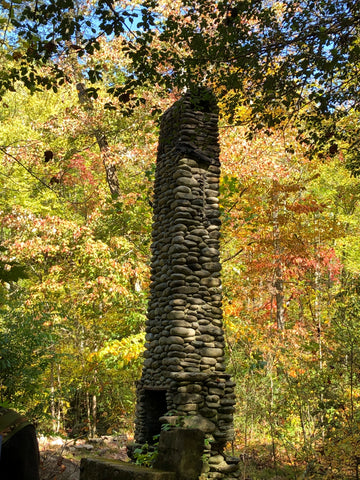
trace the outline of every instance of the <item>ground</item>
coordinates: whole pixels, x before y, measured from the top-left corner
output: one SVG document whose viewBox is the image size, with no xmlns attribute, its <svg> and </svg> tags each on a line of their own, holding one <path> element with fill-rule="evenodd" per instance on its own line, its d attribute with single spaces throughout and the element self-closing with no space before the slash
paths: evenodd
<svg viewBox="0 0 360 480">
<path fill-rule="evenodd" d="M 82 457 L 95 456 L 123 460 L 127 460 L 126 449 L 127 438 L 124 436 L 106 436 L 90 440 L 86 440 L 78 439 L 74 440 L 64 439 L 60 437 L 45 437 L 41 436 L 39 439 L 39 446 L 41 459 L 40 480 L 79 480 L 80 470 L 80 461 Z"/>
<path fill-rule="evenodd" d="M 60 437 L 39 437 L 39 444 L 41 459 L 40 480 L 79 480 L 80 472 L 80 460 L 84 457 L 100 457 L 116 459 L 125 461 L 129 460 L 126 454 L 126 444 L 134 440 L 125 435 L 109 436 L 92 439 L 64 439 Z M 239 465 L 241 473 L 240 480 L 359 480 L 359 475 L 353 472 L 346 475 L 322 467 L 320 463 L 316 466 L 311 464 L 298 466 L 282 463 L 275 465 L 271 459 L 267 448 L 258 448 L 254 450 L 248 449 L 246 453 L 237 449 L 226 453 L 240 457 Z"/>
</svg>

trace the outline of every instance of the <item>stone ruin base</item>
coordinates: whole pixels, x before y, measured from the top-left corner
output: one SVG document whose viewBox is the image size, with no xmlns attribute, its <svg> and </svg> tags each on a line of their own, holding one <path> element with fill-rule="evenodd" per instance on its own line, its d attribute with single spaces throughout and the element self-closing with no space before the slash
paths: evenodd
<svg viewBox="0 0 360 480">
<path fill-rule="evenodd" d="M 238 470 L 238 459 L 227 457 L 221 454 L 215 455 L 210 450 L 210 446 L 207 441 L 209 436 L 199 429 L 185 428 L 177 428 L 167 431 L 162 431 L 159 438 L 158 453 L 152 469 L 126 462 L 100 459 L 82 459 L 80 470 L 80 480 L 208 480 L 213 479 L 236 480 L 241 476 Z M 129 447 L 129 453 L 132 457 L 132 451 L 137 445 Z"/>
<path fill-rule="evenodd" d="M 139 448 L 146 443 L 152 444 L 154 435 L 160 434 L 160 439 L 167 438 L 168 428 L 174 434 L 178 435 L 182 428 L 202 431 L 204 437 L 198 457 L 206 457 L 203 467 L 196 479 L 203 473 L 201 480 L 213 478 L 227 478 L 226 475 L 237 476 L 232 472 L 236 471 L 236 461 L 223 454 L 226 444 L 233 439 L 233 431 L 232 416 L 235 409 L 235 402 L 234 383 L 228 374 L 223 373 L 185 372 L 170 372 L 167 387 L 157 390 L 143 388 L 142 384 L 138 385 L 137 424 L 135 440 L 138 442 L 128 449 L 128 456 L 133 459 L 132 449 Z"/>
<path fill-rule="evenodd" d="M 212 436 L 196 428 L 178 428 L 161 432 L 158 447 L 158 455 L 153 467 L 171 471 L 175 471 L 177 480 L 207 480 L 215 478 L 231 480 L 239 477 L 238 466 L 239 459 L 226 457 L 219 453 L 216 456 L 211 448 Z"/>
</svg>

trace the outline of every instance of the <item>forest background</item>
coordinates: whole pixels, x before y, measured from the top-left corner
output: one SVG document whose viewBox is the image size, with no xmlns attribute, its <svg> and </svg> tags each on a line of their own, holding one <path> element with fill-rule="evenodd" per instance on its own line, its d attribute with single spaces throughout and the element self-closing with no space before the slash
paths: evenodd
<svg viewBox="0 0 360 480">
<path fill-rule="evenodd" d="M 42 433 L 69 436 L 93 436 L 132 430 L 134 410 L 134 380 L 140 377 L 149 274 L 152 193 L 158 133 L 158 116 L 188 89 L 203 85 L 211 87 L 218 97 L 220 111 L 223 310 L 227 344 L 228 369 L 237 383 L 234 453 L 274 466 L 300 467 L 302 478 L 359 478 L 360 412 L 360 306 L 359 127 L 359 6 L 357 1 L 231 1 L 67 1 L 0 1 L 1 48 L 0 153 L 0 402 L 28 414 Z"/>
</svg>

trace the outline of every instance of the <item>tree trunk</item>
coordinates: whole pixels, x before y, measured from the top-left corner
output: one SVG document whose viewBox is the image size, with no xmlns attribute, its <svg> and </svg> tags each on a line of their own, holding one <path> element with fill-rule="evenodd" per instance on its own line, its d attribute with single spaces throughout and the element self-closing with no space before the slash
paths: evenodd
<svg viewBox="0 0 360 480">
<path fill-rule="evenodd" d="M 57 373 L 57 379 L 59 396 L 57 397 L 59 398 L 57 408 L 57 432 L 59 432 L 62 425 L 63 407 L 61 378 L 61 368 L 60 364 L 58 364 Z"/>
<path fill-rule="evenodd" d="M 118 179 L 117 175 L 116 166 L 112 161 L 108 143 L 105 134 L 98 129 L 94 131 L 94 135 L 98 144 L 106 174 L 107 181 L 111 194 L 114 199 L 118 197 L 120 193 L 120 188 Z M 94 110 L 90 100 L 87 95 L 85 87 L 83 83 L 78 83 L 76 87 L 77 87 L 79 101 L 83 105 L 86 110 L 90 111 Z"/>
<path fill-rule="evenodd" d="M 92 397 L 92 437 L 95 437 L 97 433 L 97 397 L 98 396 L 94 395 Z"/>
<path fill-rule="evenodd" d="M 285 313 L 284 304 L 284 298 L 282 272 L 280 267 L 277 267 L 275 271 L 275 280 L 274 284 L 276 291 L 275 299 L 276 303 L 276 316 L 277 326 L 279 330 L 283 330 L 285 328 L 284 311 Z"/>
<path fill-rule="evenodd" d="M 275 261 L 275 265 L 273 286 L 275 290 L 276 314 L 276 320 L 278 329 L 283 330 L 285 326 L 284 313 L 285 312 L 284 305 L 284 288 L 283 275 L 281 261 L 280 229 L 278 215 L 279 217 L 279 194 L 275 190 L 276 186 L 274 182 L 273 188 L 274 190 L 272 198 L 273 208 L 272 214 L 273 230 L 273 244 Z"/>
<path fill-rule="evenodd" d="M 88 427 L 89 437 L 92 437 L 92 425 L 91 416 L 90 397 L 89 392 L 86 392 L 86 403 L 87 419 L 87 423 Z"/>
<path fill-rule="evenodd" d="M 52 427 L 53 433 L 57 433 L 56 422 L 56 418 L 55 397 L 55 389 L 54 368 L 54 362 L 51 363 L 50 376 L 50 381 L 51 385 L 50 390 L 51 388 L 50 406 L 52 423 Z"/>
</svg>

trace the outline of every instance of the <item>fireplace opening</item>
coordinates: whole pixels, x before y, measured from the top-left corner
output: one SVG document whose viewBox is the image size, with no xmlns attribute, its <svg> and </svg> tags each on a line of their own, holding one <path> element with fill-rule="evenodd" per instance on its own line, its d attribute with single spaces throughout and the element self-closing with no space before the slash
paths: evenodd
<svg viewBox="0 0 360 480">
<path fill-rule="evenodd" d="M 145 427 L 144 431 L 145 437 L 145 441 L 149 443 L 154 443 L 153 436 L 160 434 L 161 430 L 161 425 L 160 418 L 167 413 L 166 390 L 147 390 L 147 388 L 144 392 L 144 396 L 145 422 Z"/>
</svg>

